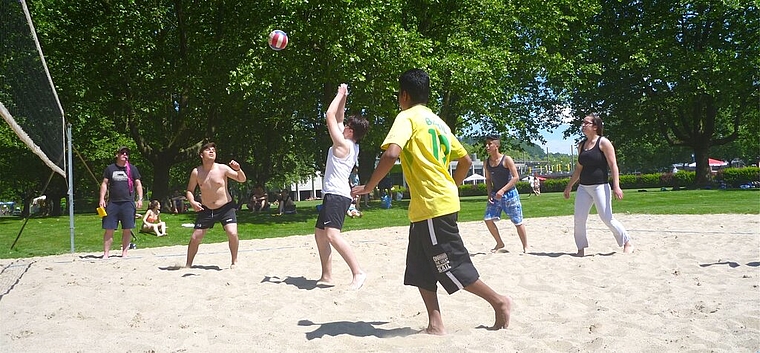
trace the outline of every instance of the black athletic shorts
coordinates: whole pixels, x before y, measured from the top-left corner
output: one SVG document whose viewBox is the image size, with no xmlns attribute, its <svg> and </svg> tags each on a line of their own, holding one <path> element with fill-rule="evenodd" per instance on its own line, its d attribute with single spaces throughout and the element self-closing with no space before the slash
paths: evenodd
<svg viewBox="0 0 760 353">
<path fill-rule="evenodd" d="M 136 206 L 134 201 L 124 201 L 120 202 L 108 202 L 106 208 L 107 215 L 102 218 L 102 229 L 117 229 L 120 221 L 122 229 L 131 229 L 135 228 L 135 224 Z"/>
<path fill-rule="evenodd" d="M 324 229 L 327 227 L 331 228 L 342 229 L 345 217 L 352 201 L 351 199 L 343 196 L 332 194 L 327 194 L 323 196 L 323 201 L 315 227 L 319 229 Z"/>
<path fill-rule="evenodd" d="M 479 275 L 471 260 L 470 255 L 464 245 L 458 230 L 457 222 L 458 212 L 447 215 L 412 223 L 410 227 L 404 284 L 435 292 L 437 288 L 436 283 L 439 282 L 450 295 L 478 280 Z"/>
<path fill-rule="evenodd" d="M 194 229 L 206 229 L 213 228 L 214 224 L 218 221 L 224 226 L 233 223 L 237 223 L 236 216 L 235 202 L 230 202 L 217 209 L 211 209 L 204 205 L 203 205 L 203 210 L 197 213 Z"/>
</svg>

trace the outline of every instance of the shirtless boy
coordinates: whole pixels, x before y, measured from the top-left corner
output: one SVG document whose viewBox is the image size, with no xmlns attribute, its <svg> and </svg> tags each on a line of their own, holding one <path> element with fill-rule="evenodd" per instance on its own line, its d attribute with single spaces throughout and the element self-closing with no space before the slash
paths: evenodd
<svg viewBox="0 0 760 353">
<path fill-rule="evenodd" d="M 208 229 L 212 228 L 216 222 L 220 222 L 227 233 L 231 255 L 231 267 L 235 266 L 237 259 L 239 240 L 237 231 L 236 206 L 229 192 L 227 182 L 228 178 L 242 183 L 246 181 L 246 177 L 238 162 L 232 159 L 228 165 L 220 164 L 215 162 L 216 156 L 216 143 L 210 142 L 202 146 L 199 154 L 202 164 L 192 170 L 186 192 L 186 196 L 190 204 L 197 213 L 194 229 L 188 248 L 186 267 L 190 268 L 197 253 L 200 244 Z M 195 200 L 194 194 L 196 187 L 200 188 L 202 203 Z"/>
</svg>

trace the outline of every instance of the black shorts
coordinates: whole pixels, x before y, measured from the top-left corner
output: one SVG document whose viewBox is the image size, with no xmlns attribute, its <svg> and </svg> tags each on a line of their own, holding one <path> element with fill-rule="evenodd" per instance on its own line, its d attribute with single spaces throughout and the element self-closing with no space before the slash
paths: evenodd
<svg viewBox="0 0 760 353">
<path fill-rule="evenodd" d="M 315 227 L 319 229 L 325 229 L 326 227 L 333 228 L 342 229 L 346 214 L 351 204 L 352 200 L 349 198 L 343 196 L 332 194 L 327 194 L 323 196 L 323 201 Z"/>
<path fill-rule="evenodd" d="M 235 202 L 230 202 L 217 209 L 211 209 L 203 205 L 203 210 L 197 213 L 194 229 L 206 229 L 213 228 L 214 224 L 218 221 L 224 226 L 233 223 L 237 223 L 236 216 Z"/>
<path fill-rule="evenodd" d="M 478 280 L 479 275 L 471 260 L 470 255 L 464 245 L 458 230 L 457 221 L 458 213 L 446 215 L 410 224 L 409 239 L 404 284 L 435 292 L 437 288 L 436 283 L 439 282 L 450 295 Z"/>
<path fill-rule="evenodd" d="M 106 216 L 102 218 L 102 229 L 117 229 L 120 221 L 122 229 L 131 229 L 135 228 L 136 204 L 132 201 L 123 201 L 121 202 L 108 202 L 106 206 Z"/>
</svg>

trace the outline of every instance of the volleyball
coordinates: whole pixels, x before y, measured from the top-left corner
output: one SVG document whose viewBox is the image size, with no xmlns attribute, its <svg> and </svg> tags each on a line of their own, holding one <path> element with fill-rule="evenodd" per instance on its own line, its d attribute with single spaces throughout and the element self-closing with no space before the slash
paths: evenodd
<svg viewBox="0 0 760 353">
<path fill-rule="evenodd" d="M 286 33 L 280 30 L 273 30 L 269 35 L 268 43 L 271 49 L 278 51 L 283 49 L 287 46 L 288 42 L 288 37 Z"/>
</svg>

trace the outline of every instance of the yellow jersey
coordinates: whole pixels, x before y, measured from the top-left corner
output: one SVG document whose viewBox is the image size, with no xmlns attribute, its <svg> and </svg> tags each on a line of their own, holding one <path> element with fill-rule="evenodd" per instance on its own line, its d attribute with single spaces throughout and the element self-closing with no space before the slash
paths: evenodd
<svg viewBox="0 0 760 353">
<path fill-rule="evenodd" d="M 416 222 L 460 211 L 458 189 L 448 169 L 451 161 L 465 156 L 467 152 L 443 120 L 424 105 L 417 105 L 399 113 L 396 118 L 391 129 L 380 147 L 385 150 L 391 144 L 398 144 L 402 149 L 400 157 L 403 172 L 408 184 L 411 198 L 408 215 L 411 222 Z"/>
</svg>

